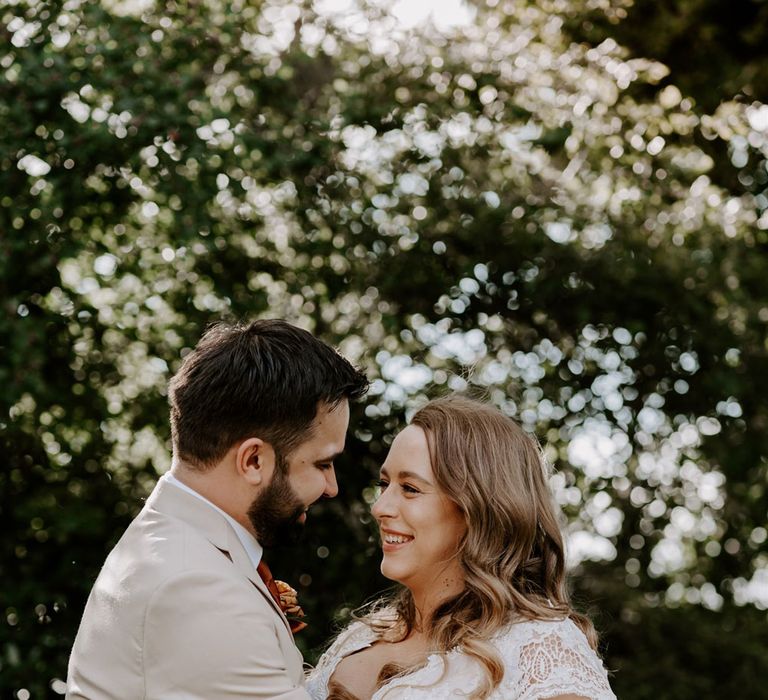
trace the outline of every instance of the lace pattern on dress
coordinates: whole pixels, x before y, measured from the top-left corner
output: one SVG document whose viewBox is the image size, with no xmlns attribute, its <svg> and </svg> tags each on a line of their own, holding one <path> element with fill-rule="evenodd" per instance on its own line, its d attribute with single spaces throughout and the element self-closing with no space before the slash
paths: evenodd
<svg viewBox="0 0 768 700">
<path fill-rule="evenodd" d="M 591 648 L 583 634 L 570 620 L 556 622 L 540 621 L 520 623 L 517 630 L 513 630 L 502 646 L 506 647 L 505 660 L 516 658 L 519 666 L 514 680 L 509 689 L 518 700 L 537 700 L 570 693 L 584 696 L 593 700 L 606 700 L 615 698 L 610 688 L 605 670 L 600 660 Z"/>
<path fill-rule="evenodd" d="M 502 656 L 505 668 L 504 678 L 488 700 L 538 700 L 571 693 L 595 700 L 616 700 L 608 682 L 607 674 L 600 660 L 591 648 L 583 634 L 570 620 L 556 621 L 528 621 L 511 624 L 494 637 L 493 641 Z M 444 654 L 431 654 L 425 665 L 407 676 L 395 678 L 375 692 L 371 700 L 445 700 L 449 698 L 469 698 L 481 679 L 481 670 L 478 663 L 458 650 L 453 650 Z M 329 678 L 342 658 L 373 643 L 378 635 L 364 623 L 355 621 L 340 634 L 308 677 L 306 687 L 313 700 L 326 700 Z"/>
</svg>

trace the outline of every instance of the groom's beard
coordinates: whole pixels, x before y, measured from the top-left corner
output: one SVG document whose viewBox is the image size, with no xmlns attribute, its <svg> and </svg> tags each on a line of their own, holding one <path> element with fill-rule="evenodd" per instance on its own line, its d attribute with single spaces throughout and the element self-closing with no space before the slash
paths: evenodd
<svg viewBox="0 0 768 700">
<path fill-rule="evenodd" d="M 248 516 L 255 530 L 257 539 L 264 548 L 274 548 L 297 543 L 304 531 L 303 524 L 298 521 L 306 507 L 292 489 L 287 474 L 287 465 L 283 458 L 277 457 L 275 469 L 271 482 L 253 501 L 248 511 Z"/>
</svg>

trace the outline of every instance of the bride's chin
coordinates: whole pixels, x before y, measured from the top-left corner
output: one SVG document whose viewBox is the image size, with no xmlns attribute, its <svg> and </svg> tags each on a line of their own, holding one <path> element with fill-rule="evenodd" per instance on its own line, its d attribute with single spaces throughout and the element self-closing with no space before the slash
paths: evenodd
<svg viewBox="0 0 768 700">
<path fill-rule="evenodd" d="M 400 579 L 396 570 L 391 564 L 383 560 L 380 566 L 380 571 L 384 577 L 394 581 L 399 581 Z"/>
<path fill-rule="evenodd" d="M 389 562 L 383 561 L 380 567 L 381 574 L 386 578 L 402 585 L 410 588 L 410 585 L 413 581 L 413 576 L 414 572 L 411 570 L 405 570 L 401 567 L 394 566 Z"/>
</svg>

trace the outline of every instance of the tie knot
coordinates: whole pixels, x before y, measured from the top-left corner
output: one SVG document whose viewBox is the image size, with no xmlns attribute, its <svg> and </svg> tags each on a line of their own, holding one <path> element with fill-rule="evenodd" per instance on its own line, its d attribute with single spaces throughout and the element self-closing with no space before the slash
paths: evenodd
<svg viewBox="0 0 768 700">
<path fill-rule="evenodd" d="M 271 595 L 280 608 L 280 596 L 279 591 L 271 572 L 266 562 L 262 558 L 257 568 L 257 572 L 266 586 Z"/>
</svg>

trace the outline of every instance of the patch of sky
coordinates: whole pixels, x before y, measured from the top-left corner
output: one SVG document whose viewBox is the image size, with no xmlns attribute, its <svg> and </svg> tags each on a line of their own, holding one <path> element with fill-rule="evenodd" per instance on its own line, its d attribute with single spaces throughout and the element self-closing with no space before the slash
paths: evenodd
<svg viewBox="0 0 768 700">
<path fill-rule="evenodd" d="M 617 555 L 616 546 L 607 538 L 598 534 L 582 530 L 570 533 L 566 537 L 566 552 L 567 566 L 571 568 L 586 560 L 591 561 L 610 561 L 615 559 Z"/>
<path fill-rule="evenodd" d="M 417 329 L 416 334 L 420 342 L 430 348 L 430 352 L 436 357 L 442 359 L 455 359 L 461 364 L 468 365 L 476 362 L 486 356 L 488 350 L 485 341 L 485 336 L 482 330 L 474 329 L 465 332 L 461 331 L 447 332 L 442 330 L 434 324 L 426 324 Z"/>
<path fill-rule="evenodd" d="M 542 126 L 530 122 L 524 126 L 507 129 L 500 133 L 499 137 L 499 141 L 504 148 L 514 153 L 522 150 L 523 144 L 527 144 L 534 140 L 538 139 L 542 133 Z"/>
<path fill-rule="evenodd" d="M 420 131 L 413 136 L 414 146 L 422 152 L 426 157 L 435 158 L 440 155 L 445 144 L 445 139 L 438 133 L 427 131 Z"/>
<path fill-rule="evenodd" d="M 108 254 L 104 254 L 97 257 L 94 261 L 93 268 L 96 273 L 101 276 L 106 277 L 112 276 L 115 272 L 117 267 L 118 261 L 114 255 Z"/>
<path fill-rule="evenodd" d="M 760 609 L 768 609 L 768 568 L 759 568 L 749 580 L 742 577 L 736 578 L 733 582 L 734 601 L 739 605 L 753 604 Z"/>
<path fill-rule="evenodd" d="M 625 473 L 625 463 L 631 453 L 631 447 L 628 436 L 624 432 L 617 430 L 609 422 L 596 419 L 588 419 L 581 428 L 575 431 L 567 447 L 568 460 L 573 466 L 581 468 L 588 477 L 593 479 L 602 478 L 610 478 Z"/>
<path fill-rule="evenodd" d="M 51 166 L 46 162 L 35 155 L 31 154 L 28 154 L 19 159 L 17 165 L 18 169 L 23 171 L 33 177 L 41 177 L 46 175 L 51 171 Z"/>
<path fill-rule="evenodd" d="M 420 0 L 416 2 L 409 0 L 398 0 L 392 6 L 391 11 L 393 15 L 404 28 L 413 28 L 428 23 L 434 24 L 436 28 L 444 31 L 455 27 L 469 24 L 477 11 L 471 5 L 461 0 Z"/>
<path fill-rule="evenodd" d="M 665 575 L 670 575 L 682 570 L 692 564 L 692 550 L 680 539 L 669 537 L 665 537 L 654 546 L 651 552 L 651 561 L 647 570 L 651 576 L 658 577 Z"/>
<path fill-rule="evenodd" d="M 402 355 L 386 356 L 386 353 L 378 353 L 377 360 L 380 364 L 382 377 L 402 387 L 406 392 L 411 393 L 421 390 L 432 380 L 432 370 L 424 364 L 415 364 L 410 356 Z"/>
<path fill-rule="evenodd" d="M 397 192 L 405 195 L 410 195 L 425 196 L 429 189 L 429 184 L 427 180 L 417 173 L 404 173 L 397 178 L 396 189 Z"/>
<path fill-rule="evenodd" d="M 564 244 L 573 241 L 576 237 L 570 222 L 559 221 L 561 222 L 546 222 L 543 227 L 546 235 L 553 241 L 557 243 Z"/>
</svg>

